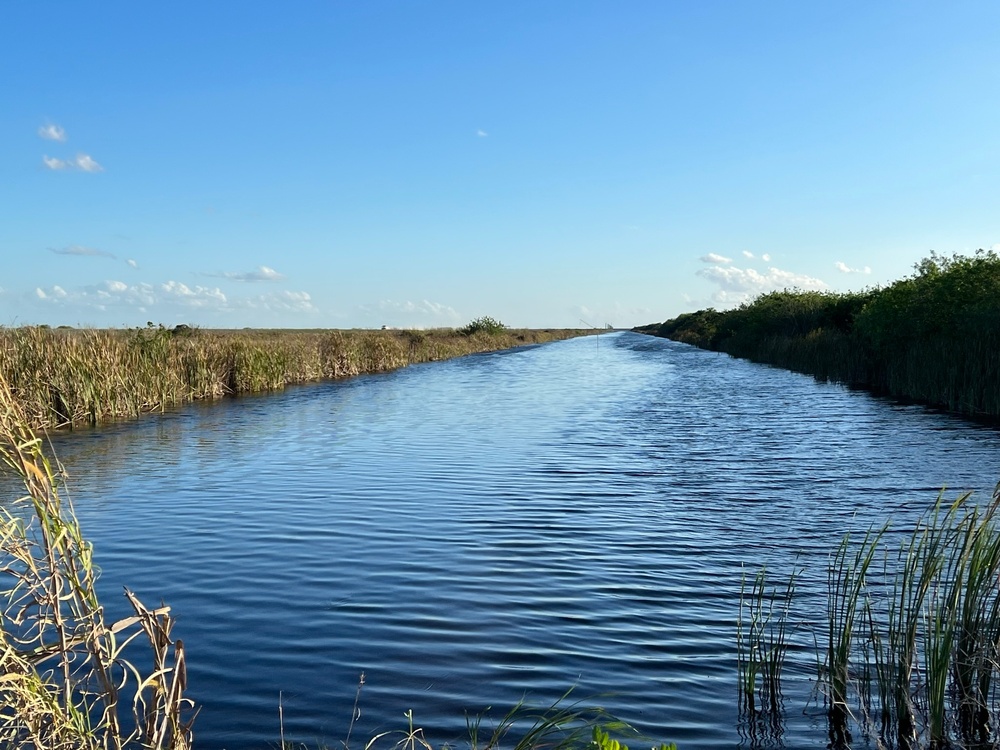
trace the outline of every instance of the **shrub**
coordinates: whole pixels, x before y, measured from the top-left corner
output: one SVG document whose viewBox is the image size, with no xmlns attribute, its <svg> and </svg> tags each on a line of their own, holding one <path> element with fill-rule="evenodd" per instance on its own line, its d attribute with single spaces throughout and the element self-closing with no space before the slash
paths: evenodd
<svg viewBox="0 0 1000 750">
<path fill-rule="evenodd" d="M 459 333 L 466 335 L 472 335 L 478 333 L 484 333 L 490 335 L 502 334 L 507 330 L 507 326 L 498 320 L 488 316 L 483 316 L 473 320 L 467 325 L 459 329 Z"/>
</svg>

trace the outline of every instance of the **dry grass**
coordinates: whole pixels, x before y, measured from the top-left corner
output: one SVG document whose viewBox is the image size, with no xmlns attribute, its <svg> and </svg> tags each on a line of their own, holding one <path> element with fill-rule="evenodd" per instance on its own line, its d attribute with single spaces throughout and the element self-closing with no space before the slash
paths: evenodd
<svg viewBox="0 0 1000 750">
<path fill-rule="evenodd" d="M 17 502 L 0 507 L 0 746 L 14 748 L 119 748 L 137 744 L 149 748 L 190 748 L 192 703 L 183 697 L 185 682 L 183 643 L 172 640 L 169 607 L 149 610 L 130 591 L 125 593 L 136 615 L 110 625 L 95 592 L 96 575 L 90 544 L 84 540 L 69 502 L 60 494 L 59 475 L 44 454 L 42 442 L 27 425 L 27 419 L 6 381 L 0 375 L 0 459 L 24 483 L 25 495 Z M 145 641 L 153 662 L 145 673 L 124 658 L 126 647 L 133 654 Z"/>
<path fill-rule="evenodd" d="M 157 327 L 130 330 L 19 328 L 0 328 L 0 376 L 5 378 L 31 427 L 47 429 L 126 418 L 199 399 L 212 399 L 234 394 L 279 390 L 287 385 L 387 371 L 418 363 L 568 338 L 585 332 L 565 330 L 515 330 L 467 335 L 449 329 L 426 331 L 283 331 L 271 330 L 225 331 L 189 330 L 176 333 Z"/>
</svg>

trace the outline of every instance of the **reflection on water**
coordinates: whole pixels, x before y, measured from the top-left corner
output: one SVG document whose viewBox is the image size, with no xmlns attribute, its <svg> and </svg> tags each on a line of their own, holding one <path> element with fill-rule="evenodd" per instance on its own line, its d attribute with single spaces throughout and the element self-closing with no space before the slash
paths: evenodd
<svg viewBox="0 0 1000 750">
<path fill-rule="evenodd" d="M 550 703 L 574 685 L 577 698 L 591 695 L 654 737 L 697 749 L 761 745 L 760 728 L 740 725 L 736 709 L 735 622 L 743 564 L 781 570 L 804 566 L 798 602 L 821 617 L 826 557 L 843 533 L 891 517 L 911 519 L 933 501 L 941 486 L 989 492 L 1000 473 L 997 431 L 801 376 L 634 334 L 615 334 L 413 367 L 404 371 L 189 407 L 133 423 L 55 437 L 85 532 L 95 541 L 105 598 L 124 612 L 118 593 L 126 583 L 149 603 L 163 598 L 173 606 L 188 651 L 191 694 L 205 705 L 195 727 L 199 748 L 273 746 L 278 736 L 278 695 L 282 694 L 286 737 L 313 744 L 344 739 L 360 672 L 367 672 L 355 738 L 402 725 L 409 708 L 436 744 L 462 737 L 466 711 L 508 707 L 522 698 Z M 810 643 L 795 643 L 789 658 L 783 743 L 792 748 L 824 743 L 823 714 L 811 699 L 815 661 Z"/>
</svg>

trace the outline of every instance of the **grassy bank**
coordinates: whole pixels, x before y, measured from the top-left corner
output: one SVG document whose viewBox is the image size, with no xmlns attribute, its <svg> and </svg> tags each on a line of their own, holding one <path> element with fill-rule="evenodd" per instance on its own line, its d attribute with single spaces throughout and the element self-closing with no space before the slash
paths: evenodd
<svg viewBox="0 0 1000 750">
<path fill-rule="evenodd" d="M 287 385 L 393 370 L 412 364 L 568 338 L 589 332 L 573 330 L 510 330 L 485 317 L 459 330 L 399 331 L 316 330 L 312 331 L 268 330 L 224 331 L 153 327 L 132 330 L 64 329 L 25 327 L 0 329 L 0 375 L 8 382 L 29 423 L 36 428 L 54 428 L 126 418 L 194 400 L 280 389 Z"/>
<path fill-rule="evenodd" d="M 931 256 L 917 264 L 913 275 L 885 287 L 844 294 L 796 291 L 772 292 L 730 311 L 702 310 L 635 330 L 865 388 L 881 394 L 908 399 L 971 415 L 1000 418 L 1000 257 L 994 251 L 980 251 L 970 256 Z"/>
</svg>

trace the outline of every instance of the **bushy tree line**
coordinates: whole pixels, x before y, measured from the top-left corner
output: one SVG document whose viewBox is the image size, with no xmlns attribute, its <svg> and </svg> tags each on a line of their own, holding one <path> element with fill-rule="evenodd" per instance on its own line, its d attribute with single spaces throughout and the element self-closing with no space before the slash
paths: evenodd
<svg viewBox="0 0 1000 750">
<path fill-rule="evenodd" d="M 869 388 L 893 396 L 912 399 L 971 414 L 1000 416 L 1000 257 L 993 250 L 981 250 L 971 255 L 941 256 L 933 253 L 916 265 L 913 275 L 884 287 L 846 293 L 789 290 L 770 292 L 729 311 L 701 310 L 636 330 L 723 352 Z"/>
</svg>

